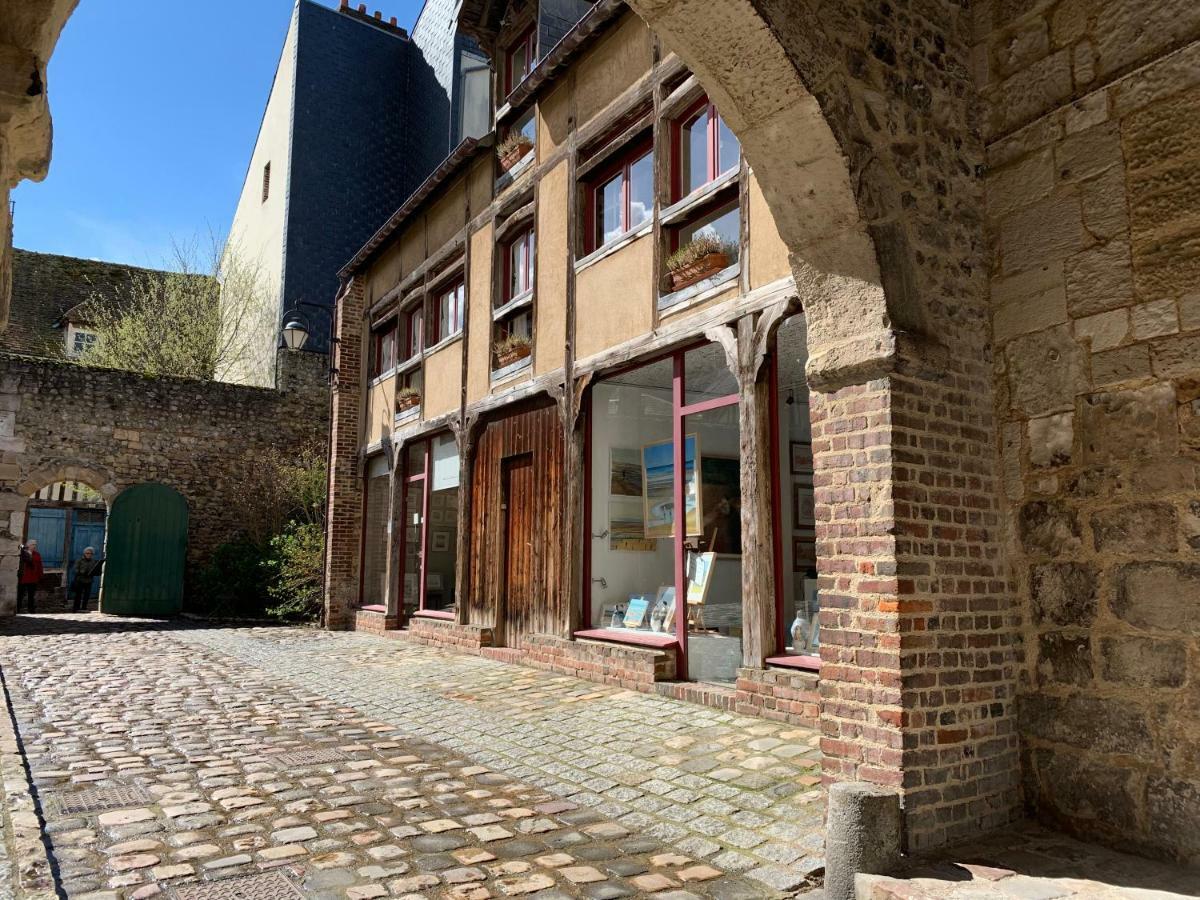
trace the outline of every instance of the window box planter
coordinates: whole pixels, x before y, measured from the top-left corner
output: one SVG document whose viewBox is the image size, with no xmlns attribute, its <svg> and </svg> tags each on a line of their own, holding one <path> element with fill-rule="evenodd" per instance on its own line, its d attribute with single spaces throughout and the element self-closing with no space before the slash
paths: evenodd
<svg viewBox="0 0 1200 900">
<path fill-rule="evenodd" d="M 517 346 L 507 347 L 503 349 L 497 348 L 496 353 L 496 369 L 502 369 L 514 364 L 519 361 L 528 357 L 531 353 L 531 345 L 519 345 Z"/>
<path fill-rule="evenodd" d="M 419 406 L 421 399 L 420 393 L 415 392 L 409 393 L 401 393 L 397 395 L 395 403 L 396 410 L 396 414 L 400 415 Z"/>
<path fill-rule="evenodd" d="M 519 134 L 501 144 L 497 149 L 500 166 L 503 172 L 508 172 L 516 166 L 533 148 L 532 142 L 524 134 Z"/>
<path fill-rule="evenodd" d="M 729 255 L 724 252 L 713 252 L 705 255 L 695 261 L 685 265 L 669 274 L 671 291 L 678 291 L 690 286 L 723 270 L 729 265 Z"/>
</svg>

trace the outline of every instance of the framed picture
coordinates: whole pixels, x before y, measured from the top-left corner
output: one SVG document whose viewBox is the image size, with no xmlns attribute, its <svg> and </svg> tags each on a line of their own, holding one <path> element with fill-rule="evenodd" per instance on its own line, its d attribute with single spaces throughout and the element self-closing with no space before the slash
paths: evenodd
<svg viewBox="0 0 1200 900">
<path fill-rule="evenodd" d="M 793 530 L 812 529 L 815 525 L 815 499 L 810 486 L 802 484 L 793 484 Z"/>
<path fill-rule="evenodd" d="M 792 549 L 793 555 L 793 572 L 807 572 L 816 568 L 815 534 L 810 533 L 793 537 Z"/>
<path fill-rule="evenodd" d="M 442 574 L 437 572 L 429 572 L 426 576 L 426 586 L 427 590 L 439 591 L 443 588 Z"/>
<path fill-rule="evenodd" d="M 642 627 L 646 619 L 649 608 L 649 598 L 645 596 L 635 596 L 630 598 L 626 613 L 623 621 L 626 628 L 636 629 Z"/>
<path fill-rule="evenodd" d="M 643 494 L 643 472 L 637 449 L 612 447 L 610 451 L 610 485 L 609 492 L 611 496 L 641 498 Z"/>
<path fill-rule="evenodd" d="M 790 445 L 790 470 L 793 475 L 811 474 L 813 466 L 813 454 L 811 442 L 792 441 Z"/>
<path fill-rule="evenodd" d="M 439 508 L 433 508 L 430 510 L 429 521 L 432 523 L 439 524 L 443 522 L 445 518 L 443 509 Z"/>
<path fill-rule="evenodd" d="M 689 568 L 686 601 L 689 606 L 699 606 L 704 604 L 712 578 L 712 573 L 716 560 L 716 554 L 712 552 L 691 554 Z"/>
<path fill-rule="evenodd" d="M 645 533 L 647 538 L 669 538 L 674 536 L 674 449 L 672 440 L 645 446 L 642 451 Z M 697 434 L 690 434 L 684 440 L 686 532 L 689 536 L 701 534 L 702 512 L 697 460 L 699 456 L 699 443 Z"/>
<path fill-rule="evenodd" d="M 610 550 L 617 551 L 646 552 L 654 552 L 658 542 L 646 538 L 643 503 L 640 497 L 615 496 L 609 500 L 609 534 Z"/>
<path fill-rule="evenodd" d="M 434 552 L 448 552 L 450 548 L 450 532 L 439 529 L 433 532 L 431 542 L 431 550 Z"/>
</svg>

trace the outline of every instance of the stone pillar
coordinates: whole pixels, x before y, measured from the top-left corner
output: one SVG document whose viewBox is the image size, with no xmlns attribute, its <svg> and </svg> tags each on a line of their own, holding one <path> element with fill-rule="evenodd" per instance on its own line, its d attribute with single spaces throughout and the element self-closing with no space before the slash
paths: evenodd
<svg viewBox="0 0 1200 900">
<path fill-rule="evenodd" d="M 325 624 L 332 629 L 348 628 L 359 593 L 363 508 L 363 483 L 359 455 L 360 427 L 362 411 L 362 354 L 365 307 L 364 288 L 360 281 L 352 280 L 339 298 L 336 315 L 336 332 L 340 340 L 335 347 L 334 360 L 337 373 L 333 396 L 329 468 L 326 567 Z"/>
</svg>

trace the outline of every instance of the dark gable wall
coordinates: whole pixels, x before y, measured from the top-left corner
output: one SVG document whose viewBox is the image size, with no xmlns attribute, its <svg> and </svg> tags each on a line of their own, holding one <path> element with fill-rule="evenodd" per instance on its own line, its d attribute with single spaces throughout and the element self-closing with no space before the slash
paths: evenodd
<svg viewBox="0 0 1200 900">
<path fill-rule="evenodd" d="M 406 131 L 423 129 L 423 121 L 411 119 L 405 91 L 411 61 L 419 55 L 409 40 L 312 2 L 300 4 L 293 123 L 292 169 L 287 221 L 283 316 L 295 309 L 298 300 L 331 306 L 338 287 L 338 271 L 402 202 L 424 176 L 409 157 Z M 312 350 L 324 350 L 326 321 L 314 322 Z"/>
<path fill-rule="evenodd" d="M 541 0 L 539 7 L 538 29 L 539 33 L 539 56 L 545 56 L 558 42 L 593 6 L 592 0 Z"/>
</svg>

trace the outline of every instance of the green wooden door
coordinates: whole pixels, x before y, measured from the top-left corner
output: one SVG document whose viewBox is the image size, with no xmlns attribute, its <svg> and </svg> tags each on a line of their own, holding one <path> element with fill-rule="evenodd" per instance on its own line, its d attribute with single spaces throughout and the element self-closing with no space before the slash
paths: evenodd
<svg viewBox="0 0 1200 900">
<path fill-rule="evenodd" d="M 102 612 L 116 615 L 158 617 L 173 616 L 181 611 L 188 522 L 187 502 L 178 492 L 162 484 L 147 483 L 130 487 L 117 496 L 111 509 L 106 547 L 106 559 L 100 608 Z"/>
</svg>

